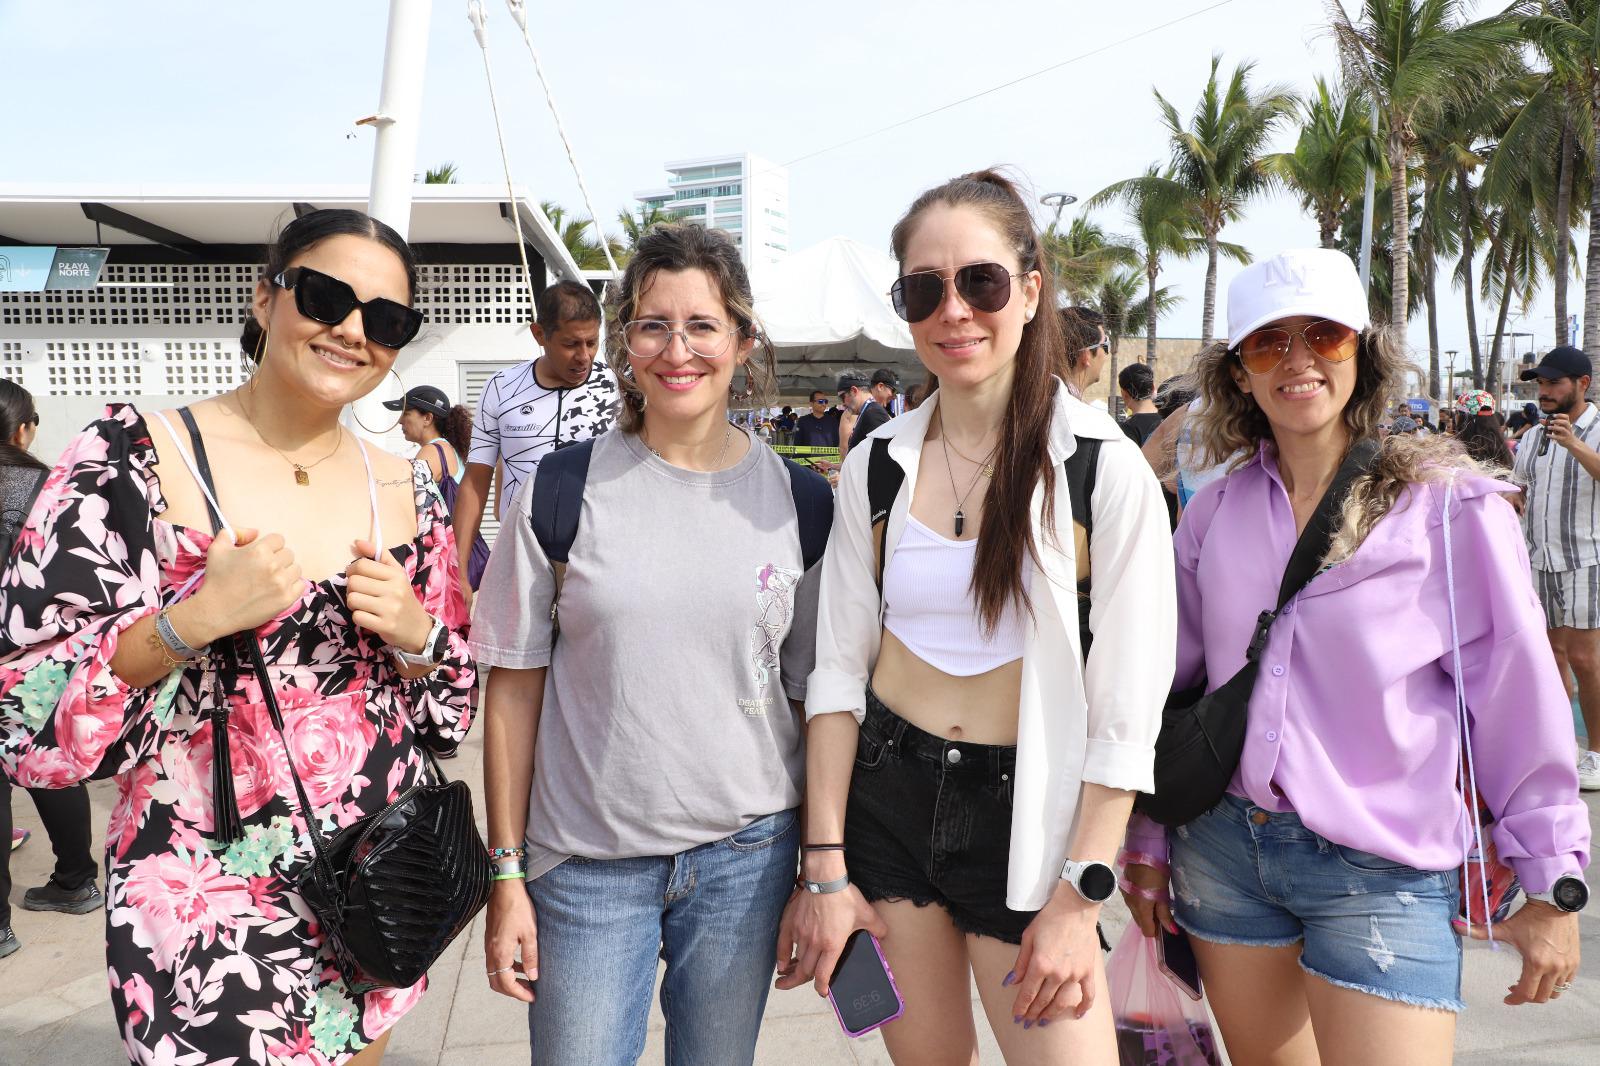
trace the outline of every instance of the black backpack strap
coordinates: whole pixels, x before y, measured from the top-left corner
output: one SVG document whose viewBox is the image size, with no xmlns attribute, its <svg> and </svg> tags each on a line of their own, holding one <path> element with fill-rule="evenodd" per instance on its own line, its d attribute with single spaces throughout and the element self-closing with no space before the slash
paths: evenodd
<svg viewBox="0 0 1600 1066">
<path fill-rule="evenodd" d="M 549 452 L 535 470 L 530 519 L 533 531 L 553 569 L 555 588 L 549 616 L 558 635 L 559 631 L 558 607 L 570 552 L 577 533 L 585 485 L 594 443 L 593 438 Z"/>
<path fill-rule="evenodd" d="M 1093 521 L 1091 502 L 1096 480 L 1099 453 L 1102 439 L 1077 436 L 1075 451 L 1065 461 L 1064 466 L 1069 492 L 1071 510 L 1074 521 L 1092 533 Z"/>
<path fill-rule="evenodd" d="M 1316 574 L 1338 528 L 1344 503 L 1353 482 L 1369 470 L 1380 448 L 1376 440 L 1362 440 L 1350 449 L 1298 540 L 1283 575 L 1276 608 L 1260 613 L 1247 653 L 1247 662 L 1256 662 L 1265 646 L 1271 625 L 1283 608 Z"/>
<path fill-rule="evenodd" d="M 1063 472 L 1067 482 L 1073 522 L 1084 530 L 1083 541 L 1077 552 L 1080 574 L 1077 592 L 1080 635 L 1080 650 L 1086 661 L 1092 639 L 1090 624 L 1091 600 L 1091 583 L 1088 567 L 1093 526 L 1092 498 L 1097 476 L 1098 459 L 1103 441 L 1099 438 L 1075 436 L 1075 451 L 1065 460 Z"/>
<path fill-rule="evenodd" d="M 804 569 L 809 571 L 823 555 L 831 529 L 834 501 L 832 489 L 826 478 L 808 466 L 783 457 L 788 476 L 797 519 Z"/>
<path fill-rule="evenodd" d="M 867 476 L 868 490 L 869 525 L 874 537 L 875 574 L 877 587 L 881 597 L 885 564 L 887 524 L 890 511 L 904 481 L 904 471 L 889 454 L 889 440 L 885 438 L 869 438 L 870 448 Z"/>
<path fill-rule="evenodd" d="M 593 440 L 589 439 L 548 454 L 541 460 L 535 472 L 530 516 L 533 530 L 547 559 L 564 568 L 577 532 L 585 484 L 593 449 Z"/>
</svg>

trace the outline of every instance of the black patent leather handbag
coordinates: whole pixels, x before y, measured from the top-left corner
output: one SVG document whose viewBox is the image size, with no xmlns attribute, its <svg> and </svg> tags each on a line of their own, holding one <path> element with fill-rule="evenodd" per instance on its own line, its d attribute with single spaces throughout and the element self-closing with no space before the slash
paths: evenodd
<svg viewBox="0 0 1600 1066">
<path fill-rule="evenodd" d="M 386 807 L 325 838 L 290 756 L 290 770 L 314 855 L 292 879 L 316 917 L 346 984 L 355 995 L 382 988 L 413 986 L 487 903 L 493 879 L 486 846 L 476 827 L 471 794 L 466 782 L 447 780 L 432 753 L 423 749 L 428 763 L 423 780 L 404 791 Z M 257 677 L 272 724 L 289 753 L 283 719 L 254 633 L 236 637 Z"/>
</svg>

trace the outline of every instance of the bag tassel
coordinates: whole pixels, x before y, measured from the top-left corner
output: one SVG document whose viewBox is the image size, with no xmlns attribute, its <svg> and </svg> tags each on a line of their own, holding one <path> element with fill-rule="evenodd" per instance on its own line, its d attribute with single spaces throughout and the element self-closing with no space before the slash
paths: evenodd
<svg viewBox="0 0 1600 1066">
<path fill-rule="evenodd" d="M 231 843 L 243 839 L 243 827 L 234 787 L 228 731 L 229 709 L 226 697 L 219 679 L 214 686 L 216 701 L 208 713 L 212 724 L 213 756 L 212 774 L 214 839 L 223 843 Z"/>
</svg>

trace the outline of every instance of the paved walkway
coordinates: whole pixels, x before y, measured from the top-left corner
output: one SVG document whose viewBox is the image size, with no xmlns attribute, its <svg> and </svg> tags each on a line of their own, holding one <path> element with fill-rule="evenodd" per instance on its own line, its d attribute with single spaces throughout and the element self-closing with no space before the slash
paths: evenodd
<svg viewBox="0 0 1600 1066">
<path fill-rule="evenodd" d="M 110 1066 L 123 1061 L 108 1002 L 101 914 L 79 917 L 33 913 L 14 908 L 13 923 L 24 947 L 0 963 L 0 1066 Z M 1518 969 L 1515 953 L 1468 949 L 1465 996 L 1471 1006 L 1460 1027 L 1456 1063 L 1478 1066 L 1571 1066 L 1600 1056 L 1600 906 L 1596 906 L 1583 916 L 1583 949 L 1588 961 L 1588 974 L 1554 1006 L 1509 1008 L 1499 1002 Z M 522 1005 L 489 992 L 484 981 L 481 920 L 434 966 L 429 994 L 396 1028 L 385 1066 L 494 1066 L 527 1062 L 526 1015 Z M 844 1038 L 828 1004 L 805 989 L 772 994 L 755 1061 L 762 1066 L 888 1066 L 889 1059 L 877 1035 L 854 1041 Z M 24 888 L 47 878 L 51 855 L 26 792 L 14 792 L 16 824 L 34 830 L 34 840 L 12 856 L 16 904 Z M 447 771 L 477 785 L 481 780 L 481 753 L 477 731 Z M 110 781 L 91 785 L 99 843 L 113 797 Z M 662 1021 L 656 1010 L 650 1028 L 644 1063 L 662 1062 Z M 1002 1061 L 978 1009 L 984 1063 Z M 1126 912 L 1115 903 L 1108 910 L 1108 934 L 1114 939 L 1126 923 Z M 1588 794 L 1591 825 L 1600 828 L 1600 794 Z"/>
</svg>

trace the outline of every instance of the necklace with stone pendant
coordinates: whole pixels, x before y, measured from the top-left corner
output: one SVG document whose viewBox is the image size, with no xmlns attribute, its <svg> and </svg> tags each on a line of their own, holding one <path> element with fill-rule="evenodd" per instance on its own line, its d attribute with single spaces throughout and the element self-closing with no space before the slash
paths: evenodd
<svg viewBox="0 0 1600 1066">
<path fill-rule="evenodd" d="M 990 462 L 999 446 L 998 440 L 995 445 L 978 465 L 980 469 L 974 475 L 966 491 L 960 494 L 956 502 L 956 508 L 953 518 L 954 536 L 959 539 L 963 533 L 965 524 L 964 503 L 981 478 L 992 478 L 993 474 Z M 949 454 L 948 434 L 944 431 L 940 414 L 936 411 L 935 416 L 939 418 L 940 437 L 953 496 L 958 495 Z M 975 462 L 963 456 L 969 462 Z"/>
</svg>

